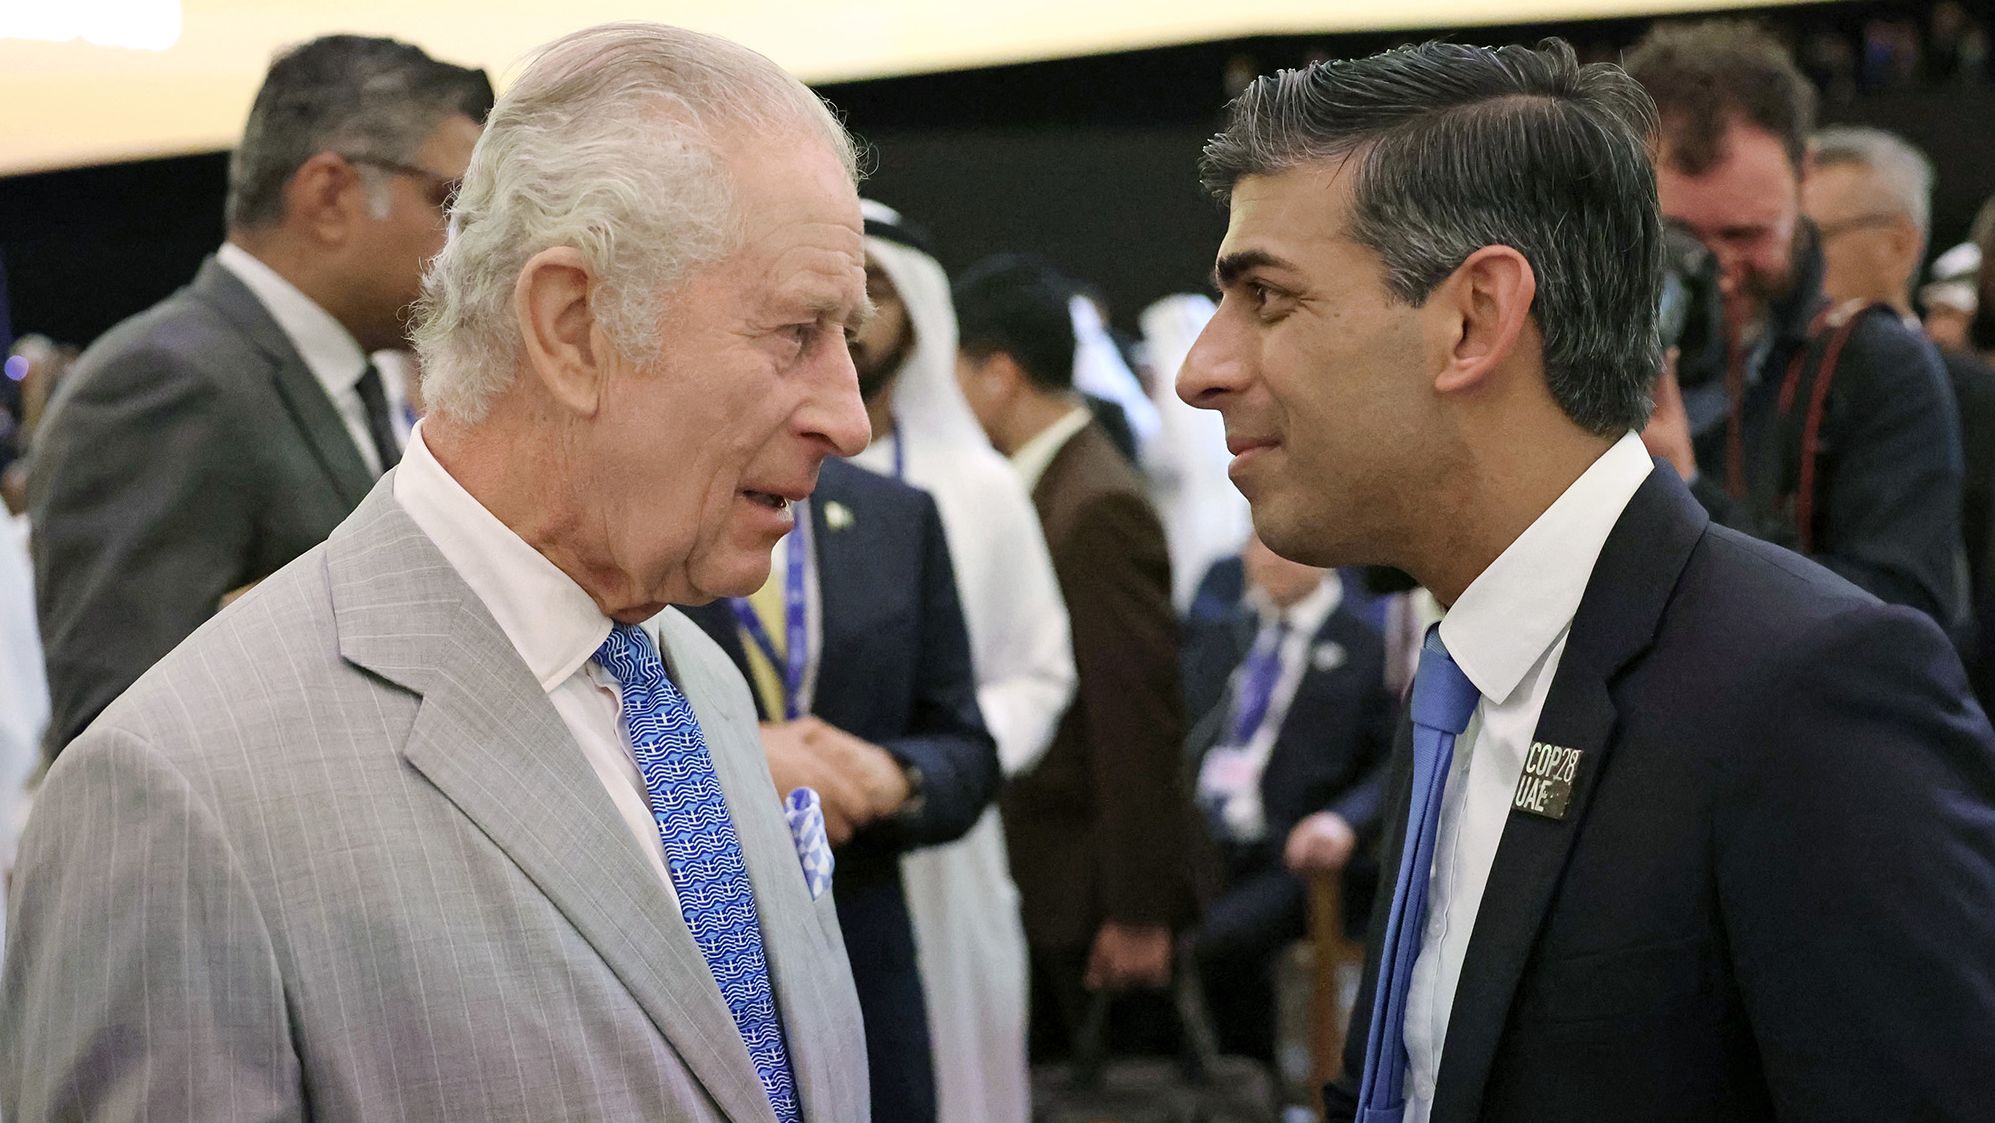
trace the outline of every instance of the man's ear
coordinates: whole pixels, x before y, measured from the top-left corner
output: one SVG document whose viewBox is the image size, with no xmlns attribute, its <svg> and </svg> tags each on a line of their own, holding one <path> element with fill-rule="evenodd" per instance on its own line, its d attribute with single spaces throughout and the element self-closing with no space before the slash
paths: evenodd
<svg viewBox="0 0 1995 1123">
<path fill-rule="evenodd" d="M 520 271 L 512 301 L 529 370 L 556 403 L 579 415 L 592 418 L 599 409 L 613 356 L 602 337 L 590 300 L 600 283 L 582 254 L 571 247 L 552 247 L 532 256 Z"/>
<path fill-rule="evenodd" d="M 366 186 L 356 166 L 332 152 L 320 152 L 307 159 L 293 174 L 283 188 L 284 221 L 293 228 L 305 230 L 322 245 L 337 246 L 346 242 L 353 221 L 367 210 Z"/>
<path fill-rule="evenodd" d="M 1441 367 L 1434 384 L 1438 393 L 1456 393 L 1476 389 L 1512 354 L 1528 326 L 1536 289 L 1535 271 L 1521 252 L 1507 245 L 1486 246 L 1470 255 L 1429 297 L 1428 305 L 1439 318 L 1438 329 L 1442 346 Z"/>
</svg>

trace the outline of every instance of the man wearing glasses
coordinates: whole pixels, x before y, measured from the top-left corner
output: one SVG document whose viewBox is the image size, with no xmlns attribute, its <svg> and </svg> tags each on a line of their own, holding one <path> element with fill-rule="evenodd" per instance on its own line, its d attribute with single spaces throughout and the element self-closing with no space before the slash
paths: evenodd
<svg viewBox="0 0 1995 1123">
<path fill-rule="evenodd" d="M 207 619 L 232 592 L 262 579 L 324 539 L 401 455 L 383 383 L 368 354 L 404 346 L 405 314 L 418 296 L 422 266 L 444 243 L 444 208 L 467 163 L 494 95 L 485 73 L 436 61 L 414 46 L 378 38 L 328 35 L 279 56 L 265 78 L 230 166 L 226 242 L 186 288 L 107 333 L 88 350 L 49 409 L 29 475 L 38 599 L 54 703 L 47 749 L 56 754 L 133 681 Z"/>
</svg>

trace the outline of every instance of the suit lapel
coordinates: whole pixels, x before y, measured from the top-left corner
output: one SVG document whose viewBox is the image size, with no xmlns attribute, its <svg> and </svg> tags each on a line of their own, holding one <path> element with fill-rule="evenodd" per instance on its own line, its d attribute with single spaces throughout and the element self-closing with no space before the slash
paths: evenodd
<svg viewBox="0 0 1995 1123">
<path fill-rule="evenodd" d="M 1583 828 L 1593 794 L 1610 764 L 1617 714 L 1610 690 L 1619 673 L 1650 645 L 1683 568 L 1709 520 L 1672 472 L 1658 467 L 1636 493 L 1607 540 L 1588 583 L 1536 729 L 1535 741 L 1579 750 L 1583 755 L 1566 816 L 1557 820 L 1511 811 L 1485 888 L 1455 994 L 1432 1113 L 1435 1121 L 1470 1121 L 1479 1116 L 1484 1091 L 1518 986 L 1552 903 L 1572 846 Z"/>
<path fill-rule="evenodd" d="M 481 602 L 393 500 L 386 480 L 329 543 L 328 565 L 342 653 L 348 660 L 422 696 L 404 756 L 501 850 L 564 915 L 619 979 L 718 1105 L 735 1121 L 769 1123 L 775 1119 L 737 1030 L 699 948 L 560 718 Z"/>
<path fill-rule="evenodd" d="M 204 262 L 193 283 L 194 292 L 216 308 L 273 362 L 273 381 L 286 409 L 336 492 L 349 507 L 358 506 L 375 482 L 333 402 L 283 331 L 256 296 L 228 269 L 212 258 Z"/>
</svg>

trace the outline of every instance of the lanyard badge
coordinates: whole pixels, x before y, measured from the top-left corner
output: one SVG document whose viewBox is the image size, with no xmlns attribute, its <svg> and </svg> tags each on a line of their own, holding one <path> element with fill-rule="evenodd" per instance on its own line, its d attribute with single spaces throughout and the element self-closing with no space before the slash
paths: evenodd
<svg viewBox="0 0 1995 1123">
<path fill-rule="evenodd" d="M 780 671 L 783 690 L 783 712 L 785 720 L 793 721 L 803 716 L 802 702 L 804 682 L 809 662 L 806 573 L 811 542 L 811 520 L 807 503 L 795 505 L 795 530 L 787 552 L 784 597 L 785 649 L 780 656 L 760 617 L 747 598 L 730 598 L 729 603 L 738 623 L 772 666 Z"/>
</svg>

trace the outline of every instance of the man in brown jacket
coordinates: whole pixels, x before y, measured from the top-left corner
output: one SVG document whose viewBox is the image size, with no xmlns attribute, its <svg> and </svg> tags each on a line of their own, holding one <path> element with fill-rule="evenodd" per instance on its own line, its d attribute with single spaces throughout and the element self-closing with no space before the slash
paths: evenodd
<svg viewBox="0 0 1995 1123">
<path fill-rule="evenodd" d="M 1077 695 L 1042 763 L 1012 783 L 1000 802 L 1033 961 L 1035 1042 L 1040 1053 L 1058 1050 L 1050 1035 L 1072 1032 L 1086 1010 L 1089 992 L 1161 985 L 1169 979 L 1174 929 L 1188 922 L 1192 904 L 1189 849 L 1193 813 L 1181 769 L 1184 721 L 1178 665 L 1179 640 L 1164 532 L 1137 475 L 1096 422 L 1072 384 L 1074 339 L 1069 307 L 1070 282 L 1037 260 L 994 258 L 964 273 L 954 292 L 961 329 L 958 375 L 973 409 L 998 450 L 1010 457 L 1031 492 L 1070 614 L 1079 683 Z"/>
</svg>

